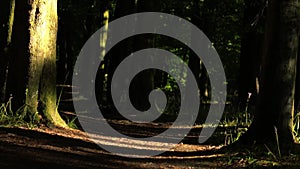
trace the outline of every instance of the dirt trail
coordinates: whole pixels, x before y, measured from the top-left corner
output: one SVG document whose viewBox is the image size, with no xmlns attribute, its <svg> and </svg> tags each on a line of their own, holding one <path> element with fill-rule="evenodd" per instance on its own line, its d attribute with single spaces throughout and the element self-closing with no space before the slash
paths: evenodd
<svg viewBox="0 0 300 169">
<path fill-rule="evenodd" d="M 45 169 L 68 168 L 72 169 L 79 168 L 84 168 L 88 169 L 95 168 L 123 169 L 140 168 L 208 168 L 217 168 L 225 165 L 221 161 L 217 162 L 222 158 L 222 154 L 214 154 L 214 151 L 220 147 L 205 145 L 179 144 L 169 151 L 157 156 L 148 158 L 128 158 L 115 155 L 104 150 L 90 140 L 84 132 L 75 130 L 52 128 L 43 128 L 30 130 L 25 128 L 0 128 L 0 169 L 13 168 L 38 168 Z M 130 127 L 121 127 L 124 131 L 122 132 L 130 132 Z M 162 143 L 157 143 L 157 145 L 153 145 L 153 149 L 160 147 Z M 132 146 L 134 143 L 127 142 L 124 146 Z M 121 122 L 123 126 L 126 123 Z M 100 138 L 104 136 L 97 136 Z"/>
<path fill-rule="evenodd" d="M 241 153 L 230 153 L 222 154 L 217 150 L 221 147 L 210 145 L 197 145 L 195 140 L 197 140 L 197 133 L 199 133 L 199 128 L 193 129 L 184 140 L 173 148 L 166 152 L 157 156 L 145 158 L 128 158 L 115 155 L 104 150 L 90 140 L 86 133 L 78 130 L 55 128 L 48 128 L 42 127 L 37 129 L 17 128 L 0 128 L 0 169 L 60 169 L 141 169 L 182 169 L 215 168 L 258 168 L 300 168 L 300 156 L 284 159 L 280 161 L 272 161 L 268 158 L 260 159 Z M 130 134 L 139 137 L 150 136 L 165 129 L 169 125 L 165 124 L 152 124 L 152 126 L 131 124 L 125 121 L 117 121 L 111 121 L 111 125 L 121 131 L 119 132 Z M 95 135 L 98 139 L 103 141 L 103 144 L 125 148 L 135 148 L 145 144 L 144 149 L 148 148 L 145 143 L 126 141 L 101 135 Z M 153 151 L 160 149 L 163 145 L 169 143 L 158 142 L 150 146 Z M 214 137 L 210 140 L 214 142 Z M 121 142 L 123 144 L 114 144 Z"/>
</svg>

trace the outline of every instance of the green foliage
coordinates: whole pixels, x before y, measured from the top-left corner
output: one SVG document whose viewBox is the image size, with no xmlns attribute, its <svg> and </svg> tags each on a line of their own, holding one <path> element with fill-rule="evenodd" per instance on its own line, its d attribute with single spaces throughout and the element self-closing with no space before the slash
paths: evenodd
<svg viewBox="0 0 300 169">
<path fill-rule="evenodd" d="M 0 126 L 11 127 L 15 126 L 16 127 L 20 127 L 20 126 L 24 127 L 31 128 L 37 127 L 39 123 L 39 119 L 40 119 L 37 113 L 31 114 L 33 113 L 28 113 L 26 110 L 26 105 L 24 105 L 17 110 L 18 111 L 13 112 L 12 107 L 12 99 L 11 97 L 7 103 L 2 103 L 0 107 Z"/>
<path fill-rule="evenodd" d="M 69 128 L 75 129 L 79 129 L 78 128 L 75 122 L 77 118 L 76 116 L 75 118 L 74 118 L 70 120 L 68 119 L 70 118 L 67 118 L 67 122 L 66 122 Z"/>
<path fill-rule="evenodd" d="M 281 155 L 280 146 L 278 134 L 276 126 L 274 126 L 274 129 L 276 138 L 276 142 L 278 154 L 279 158 L 281 158 Z"/>
<path fill-rule="evenodd" d="M 300 112 L 299 112 L 295 115 L 294 120 L 294 126 L 293 131 L 296 138 L 296 141 L 300 143 Z"/>
<path fill-rule="evenodd" d="M 248 128 L 252 122 L 252 118 L 253 118 L 248 110 L 249 105 L 247 104 L 246 110 L 243 112 L 236 112 L 235 108 L 234 110 L 234 105 L 228 105 L 225 110 L 225 113 L 221 122 L 220 121 L 220 126 L 224 127 L 225 128 L 224 137 L 224 145 L 228 145 L 231 144 L 239 139 L 241 135 L 243 135 L 248 129 Z"/>
<path fill-rule="evenodd" d="M 273 157 L 271 158 L 275 158 L 273 159 L 277 161 L 279 159 L 277 157 L 270 149 L 265 143 L 264 145 L 266 148 L 268 152 L 267 151 L 267 155 Z"/>
</svg>

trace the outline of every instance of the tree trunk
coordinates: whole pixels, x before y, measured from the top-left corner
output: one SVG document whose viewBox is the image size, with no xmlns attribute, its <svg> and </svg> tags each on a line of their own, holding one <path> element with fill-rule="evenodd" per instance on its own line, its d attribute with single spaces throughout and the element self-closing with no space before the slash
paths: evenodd
<svg viewBox="0 0 300 169">
<path fill-rule="evenodd" d="M 27 76 L 28 68 L 27 66 L 29 62 L 29 52 L 28 48 L 29 40 L 29 14 L 30 6 L 27 1 L 15 1 L 15 14 L 12 32 L 11 53 L 9 60 L 9 64 L 7 81 L 6 94 L 13 96 L 12 107 L 14 111 L 18 110 L 20 107 L 24 106 L 25 95 L 27 80 Z"/>
<path fill-rule="evenodd" d="M 275 142 L 274 126 L 276 127 L 279 138 L 280 146 L 286 153 L 291 150 L 291 146 L 294 142 L 293 129 L 293 122 L 294 100 L 296 75 L 297 55 L 299 39 L 300 7 L 300 3 L 296 0 L 273 0 L 269 2 L 267 17 L 265 41 L 265 48 L 262 69 L 262 77 L 261 88 L 256 109 L 254 120 L 249 129 L 242 139 L 243 142 L 252 143 L 255 141 L 263 143 L 267 141 Z"/>
<path fill-rule="evenodd" d="M 300 43 L 299 41 L 298 48 L 297 64 L 297 71 L 296 80 L 295 95 L 295 102 L 294 106 L 295 112 L 293 113 L 298 114 L 296 113 L 300 112 Z M 299 38 L 300 40 L 300 37 Z"/>
<path fill-rule="evenodd" d="M 200 88 L 199 92 L 200 96 L 200 100 L 202 103 L 208 100 L 209 98 L 209 86 L 210 86 L 206 69 L 203 63 L 198 56 L 197 56 L 190 52 L 189 56 L 189 60 L 188 65 L 196 78 L 199 88 Z M 197 14 L 201 10 L 199 6 L 199 1 L 194 0 L 192 8 L 194 13 L 191 18 L 192 23 L 194 24 L 209 36 L 208 33 L 208 29 L 211 25 L 202 18 L 206 18 L 209 14 L 206 12 L 202 12 L 199 14 L 203 16 L 198 16 Z M 202 8 L 208 8 L 206 3 L 205 2 Z M 192 43 L 193 42 L 195 37 L 192 34 L 191 38 Z"/>
<path fill-rule="evenodd" d="M 56 51 L 57 17 L 57 0 L 53 0 L 49 1 L 45 0 L 33 0 L 29 1 L 16 1 L 16 8 L 12 42 L 13 48 L 13 52 L 12 59 L 10 60 L 8 93 L 10 93 L 14 96 L 13 105 L 15 110 L 25 105 L 24 112 L 30 117 L 36 118 L 39 111 L 46 121 L 58 126 L 66 127 L 67 126 L 58 113 L 56 105 Z"/>
<path fill-rule="evenodd" d="M 151 91 L 154 90 L 155 84 L 154 80 L 155 80 L 155 70 L 151 69 L 153 70 L 146 70 L 142 72 L 135 77 L 136 81 L 132 81 L 130 93 L 132 103 L 137 109 L 141 111 L 145 111 L 149 109 L 151 106 L 149 102 L 148 97 Z M 152 36 L 142 35 L 137 37 L 136 37 L 132 44 L 133 45 L 132 47 L 134 51 L 141 50 L 145 49 L 146 48 L 154 47 L 155 42 L 155 38 Z M 153 1 L 145 0 L 138 0 L 137 3 L 137 12 L 159 12 L 160 6 L 160 1 L 158 0 L 151 0 Z M 150 22 L 151 24 L 151 20 L 146 20 L 143 22 Z M 136 25 L 140 27 L 144 25 Z"/>
<path fill-rule="evenodd" d="M 65 122 L 63 121 L 58 113 L 56 105 L 56 48 L 57 30 L 58 26 L 57 5 L 57 0 L 53 0 L 49 1 L 45 0 L 36 0 L 31 3 L 32 8 L 30 12 L 30 20 L 29 18 L 30 26 L 29 30 L 30 32 L 30 41 L 29 43 L 30 59 L 28 81 L 27 90 L 28 92 L 26 96 L 26 103 L 29 107 L 30 112 L 34 113 L 38 111 L 42 113 L 50 123 L 59 126 L 66 126 Z"/>
<path fill-rule="evenodd" d="M 1 11 L 0 15 L 2 16 L 0 21 L 0 25 L 4 25 L 4 26 L 0 28 L 0 47 L 1 45 L 0 54 L 0 66 L 1 64 L 0 71 L 0 103 L 2 103 L 6 101 L 6 91 L 7 81 L 9 61 L 9 54 L 11 43 L 12 29 L 14 20 L 15 8 L 15 0 L 12 0 L 8 1 L 1 1 L 1 7 L 0 11 Z"/>
<path fill-rule="evenodd" d="M 102 101 L 103 104 L 104 102 L 109 109 L 110 109 L 108 114 L 113 116 L 111 112 L 118 112 L 116 111 L 111 111 L 111 109 L 114 109 L 114 105 L 111 94 L 111 83 L 114 72 L 119 64 L 132 50 L 132 46 L 130 41 L 125 41 L 129 43 L 121 43 L 117 45 L 118 49 L 119 50 L 112 50 L 105 56 L 104 61 L 104 71 L 102 75 L 99 75 L 103 77 L 98 79 L 100 80 L 104 80 L 102 85 L 100 81 L 99 84 L 103 87 L 102 91 L 106 93 L 101 95 L 101 91 L 99 91 L 101 99 L 106 101 Z M 114 19 L 116 19 L 136 12 L 136 4 L 135 0 L 117 0 L 114 15 L 113 14 Z M 127 28 L 122 28 L 125 29 Z"/>
<path fill-rule="evenodd" d="M 257 95 L 258 89 L 256 84 L 258 79 L 259 69 L 261 61 L 261 49 L 263 39 L 261 37 L 261 33 L 258 32 L 257 23 L 260 17 L 259 14 L 264 11 L 260 11 L 264 5 L 263 0 L 255 1 L 250 0 L 246 1 L 243 22 L 244 32 L 243 30 L 241 45 L 240 65 L 239 84 L 239 111 L 245 111 L 249 92 L 252 93 L 251 98 L 251 103 L 255 103 L 255 98 Z"/>
<path fill-rule="evenodd" d="M 6 0 L 8 1 L 2 1 L 1 3 L 0 16 L 2 16 L 0 20 L 0 25 L 4 25 L 0 27 L 0 47 L 1 45 L 0 54 L 0 103 L 2 103 L 6 101 L 6 94 L 7 78 L 8 74 L 9 58 L 9 52 L 11 51 L 10 46 L 11 48 L 12 31 L 14 19 L 15 7 L 15 0 L 9 0 L 11 1 Z"/>
</svg>

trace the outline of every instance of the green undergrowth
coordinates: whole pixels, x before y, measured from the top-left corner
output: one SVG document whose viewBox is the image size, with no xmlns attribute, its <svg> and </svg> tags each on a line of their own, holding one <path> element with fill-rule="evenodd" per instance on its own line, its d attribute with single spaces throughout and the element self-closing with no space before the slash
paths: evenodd
<svg viewBox="0 0 300 169">
<path fill-rule="evenodd" d="M 296 169 L 300 168 L 300 157 L 299 155 L 291 154 L 289 156 L 285 156 L 281 158 L 279 158 L 277 154 L 276 156 L 275 154 L 275 158 L 273 152 L 271 152 L 263 146 L 258 146 L 248 149 L 243 148 L 239 150 L 234 150 L 234 153 L 231 152 L 225 153 L 225 159 L 227 168 L 281 168 L 285 169 L 287 168 Z"/>
<path fill-rule="evenodd" d="M 293 129 L 295 137 L 297 142 L 300 143 L 300 112 L 299 112 L 295 115 L 294 120 L 294 127 L 293 125 L 294 129 L 294 131 Z"/>
<path fill-rule="evenodd" d="M 72 119 L 67 118 L 66 121 L 67 124 L 69 128 L 75 129 L 79 129 L 78 128 L 76 124 L 77 117 L 76 117 Z"/>
<path fill-rule="evenodd" d="M 12 110 L 12 99 L 11 97 L 7 103 L 1 103 L 0 106 L 0 126 L 5 127 L 21 127 L 34 128 L 38 126 L 38 114 L 30 114 L 26 112 L 26 105 L 24 105 L 17 110 L 15 111 Z"/>
<path fill-rule="evenodd" d="M 26 109 L 26 105 L 24 105 L 17 110 L 13 112 L 12 105 L 12 99 L 11 97 L 7 103 L 1 103 L 0 106 L 0 126 L 3 127 L 21 127 L 32 128 L 36 128 L 40 126 L 47 125 L 48 127 L 47 121 L 46 123 L 38 112 L 34 113 L 29 113 Z M 78 128 L 75 123 L 76 118 L 71 119 L 67 118 L 66 121 L 67 125 L 71 128 L 76 129 Z"/>
</svg>

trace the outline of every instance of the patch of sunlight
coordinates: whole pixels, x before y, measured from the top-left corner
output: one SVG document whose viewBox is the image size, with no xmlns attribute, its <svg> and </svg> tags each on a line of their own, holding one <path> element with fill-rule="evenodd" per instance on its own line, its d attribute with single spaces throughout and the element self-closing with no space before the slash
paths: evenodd
<svg viewBox="0 0 300 169">
<path fill-rule="evenodd" d="M 272 161 L 266 160 L 260 160 L 256 162 L 256 165 L 262 166 L 266 166 L 271 167 L 269 166 L 276 167 L 280 166 L 279 162 Z"/>
<path fill-rule="evenodd" d="M 181 160 L 188 159 L 186 160 L 191 159 L 209 159 L 214 158 L 225 157 L 225 154 L 213 154 L 211 155 L 202 155 L 186 156 L 181 156 L 183 157 L 179 156 L 159 156 L 151 157 L 149 158 L 158 159 L 179 159 Z M 200 152 L 199 154 L 201 154 Z"/>
<path fill-rule="evenodd" d="M 141 150 L 150 150 L 163 151 L 167 151 L 171 148 L 176 146 L 178 144 L 161 142 L 151 141 L 145 141 L 136 139 L 132 139 L 119 137 L 115 137 L 100 135 L 88 133 L 88 135 L 92 141 L 98 144 L 110 146 L 114 146 L 128 148 L 136 149 Z"/>
</svg>

